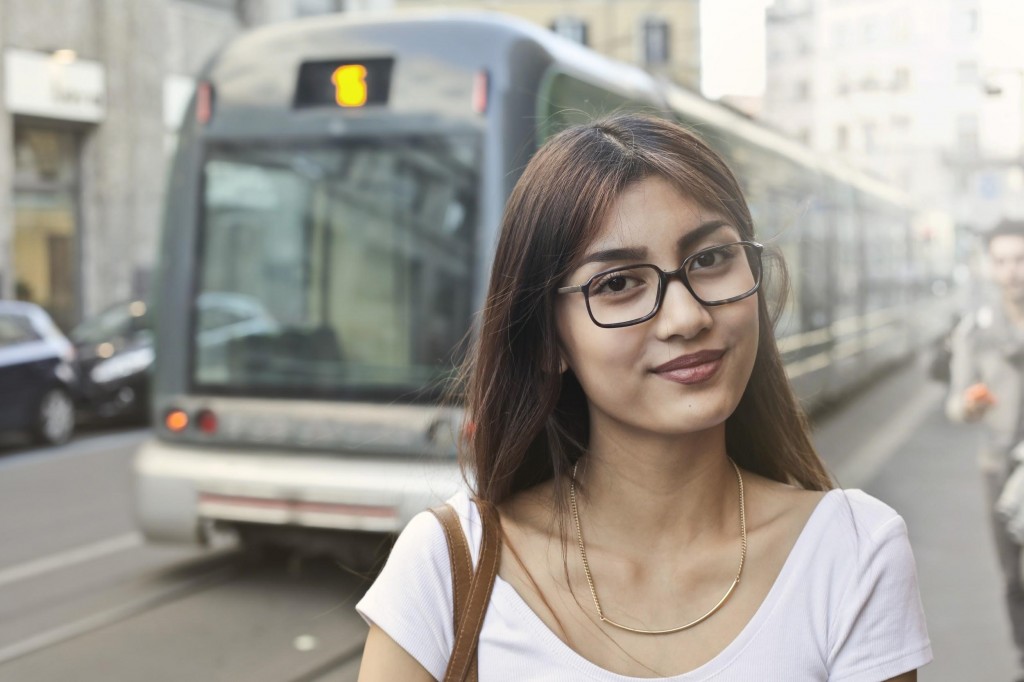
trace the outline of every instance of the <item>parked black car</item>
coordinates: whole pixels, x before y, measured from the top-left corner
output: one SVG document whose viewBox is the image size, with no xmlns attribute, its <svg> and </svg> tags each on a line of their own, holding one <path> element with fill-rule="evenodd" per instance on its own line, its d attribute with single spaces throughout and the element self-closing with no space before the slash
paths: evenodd
<svg viewBox="0 0 1024 682">
<path fill-rule="evenodd" d="M 60 444 L 67 442 L 74 432 L 76 417 L 75 403 L 78 397 L 79 384 L 74 347 L 57 327 L 48 314 L 37 305 L 28 302 L 1 300 L 0 305 L 0 432 L 29 432 L 39 443 Z"/>
<path fill-rule="evenodd" d="M 82 378 L 82 412 L 85 419 L 141 422 L 148 419 L 149 373 L 154 357 L 152 332 L 146 303 L 139 299 L 114 305 L 87 319 L 73 329 L 70 335 L 77 351 Z"/>
</svg>

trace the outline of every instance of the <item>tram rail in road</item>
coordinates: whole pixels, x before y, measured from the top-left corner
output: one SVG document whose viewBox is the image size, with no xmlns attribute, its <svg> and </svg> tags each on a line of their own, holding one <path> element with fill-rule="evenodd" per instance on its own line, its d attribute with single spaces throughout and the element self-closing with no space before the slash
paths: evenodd
<svg viewBox="0 0 1024 682">
<path fill-rule="evenodd" d="M 0 647 L 0 665 L 116 623 L 154 610 L 167 603 L 197 594 L 230 579 L 239 572 L 239 566 L 230 553 L 224 551 L 189 562 L 182 567 L 191 572 L 198 570 L 200 574 L 185 579 L 173 582 L 150 593 L 80 619 L 36 634 L 22 640 Z"/>
</svg>

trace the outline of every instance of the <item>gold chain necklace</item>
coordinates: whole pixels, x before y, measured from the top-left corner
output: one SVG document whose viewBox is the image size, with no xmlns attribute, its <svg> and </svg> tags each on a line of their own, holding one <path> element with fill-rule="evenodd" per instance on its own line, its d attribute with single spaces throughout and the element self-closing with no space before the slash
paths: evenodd
<svg viewBox="0 0 1024 682">
<path fill-rule="evenodd" d="M 639 634 L 660 635 L 669 634 L 686 630 L 706 620 L 720 609 L 733 593 L 741 577 L 747 550 L 747 542 L 744 486 L 740 469 L 731 458 L 729 460 L 736 472 L 739 490 L 739 505 L 741 548 L 739 567 L 735 578 L 725 594 L 709 611 L 692 621 L 673 628 L 658 630 L 653 630 L 634 628 L 616 622 L 605 616 L 601 607 L 585 550 L 578 511 L 575 488 L 575 484 L 578 462 L 574 465 L 572 478 L 570 484 L 570 501 L 577 534 L 579 549 L 587 580 L 596 610 L 601 622 L 623 630 Z"/>
</svg>

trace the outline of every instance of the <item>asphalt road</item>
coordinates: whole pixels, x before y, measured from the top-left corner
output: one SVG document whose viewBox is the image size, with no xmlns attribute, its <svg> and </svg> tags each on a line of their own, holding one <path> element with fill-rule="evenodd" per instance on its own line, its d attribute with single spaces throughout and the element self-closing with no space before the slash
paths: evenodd
<svg viewBox="0 0 1024 682">
<path fill-rule="evenodd" d="M 147 546 L 132 525 L 130 491 L 130 461 L 144 431 L 83 437 L 62 448 L 32 451 L 0 450 L 0 679 L 5 682 L 179 680 L 269 681 L 354 680 L 366 628 L 351 607 L 369 584 L 332 561 L 283 556 L 255 560 L 228 544 L 216 549 Z"/>
<path fill-rule="evenodd" d="M 68 446 L 49 449 L 0 448 L 0 682 L 163 680 L 354 682 L 366 629 L 352 608 L 369 583 L 333 561 L 303 559 L 293 555 L 254 559 L 226 543 L 214 549 L 146 546 L 132 524 L 130 493 L 130 460 L 145 431 L 87 433 Z M 946 423 L 940 412 L 941 387 L 924 381 L 922 371 L 908 366 L 815 420 L 815 442 L 843 487 L 861 487 L 895 507 L 907 521 L 918 564 L 921 589 L 937 659 L 919 674 L 923 682 L 1013 680 L 1013 657 L 974 456 L 976 432 Z"/>
</svg>

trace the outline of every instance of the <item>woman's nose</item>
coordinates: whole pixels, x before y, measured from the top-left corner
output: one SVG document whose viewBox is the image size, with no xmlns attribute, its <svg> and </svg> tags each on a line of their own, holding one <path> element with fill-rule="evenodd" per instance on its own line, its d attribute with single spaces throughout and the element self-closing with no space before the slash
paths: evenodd
<svg viewBox="0 0 1024 682">
<path fill-rule="evenodd" d="M 693 338 L 712 325 L 712 317 L 708 309 L 698 301 L 678 277 L 672 277 L 668 281 L 660 309 L 655 318 L 657 337 L 666 339 L 672 336 L 681 336 L 687 339 Z"/>
</svg>

